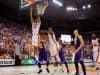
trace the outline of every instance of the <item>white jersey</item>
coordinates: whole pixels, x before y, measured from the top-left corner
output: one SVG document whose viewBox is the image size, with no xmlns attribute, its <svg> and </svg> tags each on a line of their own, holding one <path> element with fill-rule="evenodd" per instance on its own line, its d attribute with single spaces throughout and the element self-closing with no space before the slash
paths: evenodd
<svg viewBox="0 0 100 75">
<path fill-rule="evenodd" d="M 57 48 L 57 44 L 54 32 L 53 34 L 48 34 L 49 42 L 49 47 L 51 56 L 53 56 L 57 55 L 57 51 L 58 53 Z"/>
<path fill-rule="evenodd" d="M 32 26 L 32 44 L 33 46 L 37 46 L 38 45 L 39 35 L 39 31 L 41 23 L 42 22 L 36 22 L 38 23 L 33 23 Z"/>
</svg>

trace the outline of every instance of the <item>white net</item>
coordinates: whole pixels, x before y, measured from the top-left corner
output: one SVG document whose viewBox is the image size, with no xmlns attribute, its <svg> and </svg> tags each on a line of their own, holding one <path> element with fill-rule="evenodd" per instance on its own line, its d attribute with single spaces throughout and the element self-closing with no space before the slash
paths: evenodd
<svg viewBox="0 0 100 75">
<path fill-rule="evenodd" d="M 44 14 L 46 9 L 48 6 L 48 2 L 46 2 L 41 5 L 37 5 L 37 14 L 39 15 L 43 15 Z"/>
</svg>

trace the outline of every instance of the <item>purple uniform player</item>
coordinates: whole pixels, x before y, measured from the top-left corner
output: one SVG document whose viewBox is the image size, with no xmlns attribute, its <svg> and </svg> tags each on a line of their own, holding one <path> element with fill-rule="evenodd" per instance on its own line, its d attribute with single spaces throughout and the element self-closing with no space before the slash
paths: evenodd
<svg viewBox="0 0 100 75">
<path fill-rule="evenodd" d="M 48 70 L 49 63 L 48 58 L 47 51 L 45 47 L 43 42 L 40 42 L 39 53 L 39 63 L 38 64 L 39 70 L 38 74 L 40 74 L 42 72 L 41 65 L 41 64 L 44 60 L 46 63 L 46 67 L 47 65 L 46 69 L 49 74 L 49 68 Z"/>
<path fill-rule="evenodd" d="M 64 45 L 62 45 L 61 49 L 59 51 L 59 55 L 60 61 L 64 63 L 66 67 L 67 71 L 68 74 L 69 72 L 69 70 L 68 65 L 66 61 L 65 54 L 65 50 L 66 46 Z"/>
</svg>

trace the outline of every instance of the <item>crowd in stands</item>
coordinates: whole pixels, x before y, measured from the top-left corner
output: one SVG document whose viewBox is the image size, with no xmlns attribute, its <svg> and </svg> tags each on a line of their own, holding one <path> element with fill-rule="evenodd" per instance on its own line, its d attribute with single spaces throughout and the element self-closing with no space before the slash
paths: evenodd
<svg viewBox="0 0 100 75">
<path fill-rule="evenodd" d="M 29 49 L 31 49 L 31 38 L 32 36 L 31 31 L 31 27 L 28 27 L 24 25 L 17 24 L 13 22 L 9 21 L 5 19 L 0 19 L 0 59 L 14 58 L 15 54 L 17 55 L 24 54 L 24 56 L 20 56 L 24 58 L 25 58 L 25 54 L 27 56 L 29 56 L 30 52 L 29 53 Z"/>
<path fill-rule="evenodd" d="M 31 56 L 33 56 L 32 41 L 32 31 L 31 26 L 27 26 L 15 23 L 16 22 L 9 21 L 3 18 L 0 18 L 0 59 L 6 59 L 15 58 L 15 55 L 19 55 L 21 59 L 23 59 L 27 58 Z M 92 49 L 91 48 L 91 42 L 87 40 L 85 42 L 86 47 L 85 45 L 84 51 L 85 49 L 85 54 L 88 54 L 84 56 L 90 56 L 91 54 Z M 40 38 L 44 38 L 45 40 L 46 36 Z"/>
</svg>

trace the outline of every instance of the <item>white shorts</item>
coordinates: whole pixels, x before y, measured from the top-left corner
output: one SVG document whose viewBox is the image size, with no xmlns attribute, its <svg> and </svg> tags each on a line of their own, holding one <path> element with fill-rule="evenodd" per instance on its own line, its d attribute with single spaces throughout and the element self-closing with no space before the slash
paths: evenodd
<svg viewBox="0 0 100 75">
<path fill-rule="evenodd" d="M 48 51 L 50 51 L 50 55 L 53 56 L 57 55 L 57 48 L 53 46 L 50 46 L 50 50 Z"/>
<path fill-rule="evenodd" d="M 38 35 L 33 35 L 32 38 L 32 46 L 38 46 Z"/>
<path fill-rule="evenodd" d="M 51 63 L 60 62 L 60 59 L 58 55 L 54 57 L 51 57 L 51 62 L 53 62 Z"/>
<path fill-rule="evenodd" d="M 97 59 L 98 54 L 98 50 L 97 49 L 93 49 L 93 60 L 96 61 Z"/>
<path fill-rule="evenodd" d="M 59 55 L 56 56 L 57 62 L 61 62 Z"/>
</svg>

